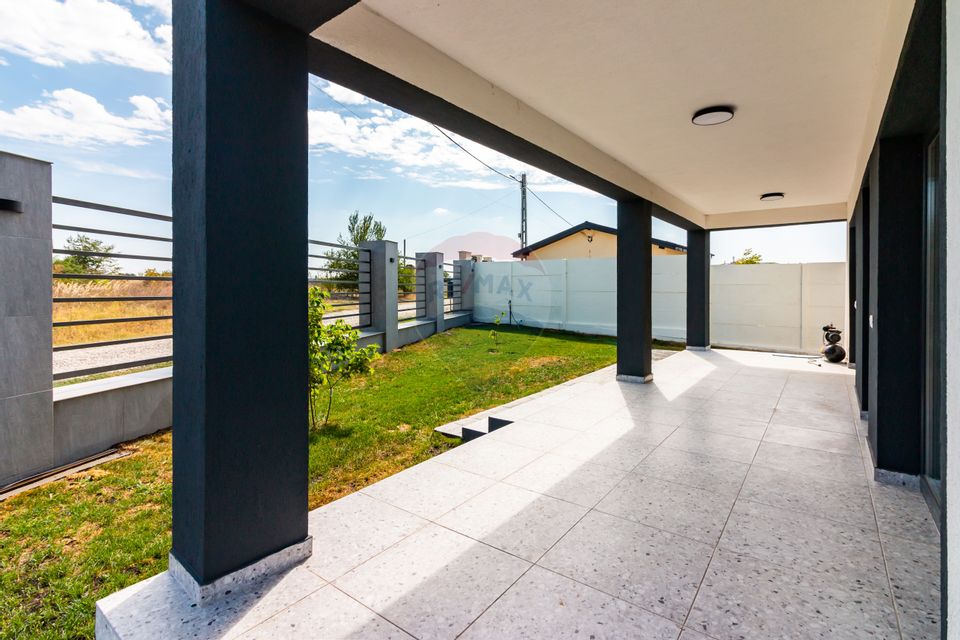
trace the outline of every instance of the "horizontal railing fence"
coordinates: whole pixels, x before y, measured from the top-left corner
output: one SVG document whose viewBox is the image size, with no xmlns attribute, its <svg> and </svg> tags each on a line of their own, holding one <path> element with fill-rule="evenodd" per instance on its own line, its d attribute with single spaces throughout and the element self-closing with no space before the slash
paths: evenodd
<svg viewBox="0 0 960 640">
<path fill-rule="evenodd" d="M 462 277 L 460 265 L 449 262 L 442 263 L 444 278 L 444 312 L 449 313 L 461 310 L 462 306 Z"/>
<path fill-rule="evenodd" d="M 324 288 L 330 295 L 328 305 L 333 311 L 324 315 L 324 320 L 334 322 L 339 319 L 357 328 L 368 328 L 371 324 L 371 252 L 367 249 L 309 239 L 308 261 L 309 285 Z M 314 249 L 321 246 L 326 249 Z"/>
<path fill-rule="evenodd" d="M 426 316 L 426 307 L 424 297 L 424 266 L 425 262 L 422 258 L 400 255 L 399 260 L 400 268 L 398 274 L 398 317 L 399 321 L 422 318 Z"/>
<path fill-rule="evenodd" d="M 172 303 L 171 274 L 172 257 L 168 255 L 89 250 L 53 247 L 53 313 L 54 353 L 87 349 L 94 350 L 90 362 L 101 360 L 96 354 L 106 348 L 172 339 Z M 54 196 L 53 203 L 68 207 L 107 214 L 119 224 L 110 226 L 52 223 L 54 230 L 87 237 L 107 243 L 113 239 L 119 238 L 149 243 L 160 253 L 168 253 L 172 243 L 172 216 Z M 172 352 L 161 356 L 141 357 L 54 372 L 53 379 L 58 380 L 168 362 L 172 359 Z M 110 335 L 109 331 L 73 331 L 73 338 L 62 335 L 70 328 L 90 328 L 100 325 L 121 326 L 129 323 L 147 323 L 154 330 L 143 335 L 126 335 L 130 332 L 121 330 L 114 333 L 125 337 L 99 339 L 87 336 Z M 134 220 L 149 220 L 161 223 L 166 233 L 141 233 L 115 227 L 129 225 Z M 161 269 L 144 269 L 142 274 L 118 273 L 120 260 L 141 264 L 146 262 L 167 265 Z M 129 303 L 140 303 L 147 308 L 136 315 L 126 315 L 123 310 Z M 108 311 L 106 317 L 73 317 L 97 315 L 97 311 Z M 80 305 L 81 312 L 74 315 L 72 305 Z M 103 305 L 112 305 L 104 310 Z"/>
</svg>

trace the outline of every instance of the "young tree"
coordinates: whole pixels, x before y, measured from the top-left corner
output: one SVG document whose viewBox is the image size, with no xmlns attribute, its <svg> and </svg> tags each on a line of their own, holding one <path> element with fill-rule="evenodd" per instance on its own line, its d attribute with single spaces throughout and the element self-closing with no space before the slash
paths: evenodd
<svg viewBox="0 0 960 640">
<path fill-rule="evenodd" d="M 324 324 L 323 319 L 327 306 L 328 292 L 316 287 L 310 287 L 308 297 L 309 408 L 312 429 L 317 429 L 327 424 L 331 412 L 334 389 L 342 382 L 371 371 L 373 361 L 380 357 L 376 345 L 358 347 L 359 332 L 340 320 L 332 324 Z M 319 420 L 317 405 L 326 391 L 327 404 L 322 424 Z"/>
<path fill-rule="evenodd" d="M 746 248 L 741 257 L 734 260 L 732 264 L 760 264 L 762 261 L 762 257 L 760 254 L 753 252 L 752 248 Z"/>
<path fill-rule="evenodd" d="M 53 261 L 53 269 L 54 273 L 107 275 L 117 273 L 120 269 L 117 260 L 108 256 L 82 255 L 70 255 Z M 65 244 L 67 250 L 104 254 L 113 253 L 114 246 L 83 234 L 67 237 Z"/>
<path fill-rule="evenodd" d="M 322 279 L 337 281 L 332 284 L 337 288 L 343 290 L 356 290 L 358 279 L 358 251 L 351 249 L 337 249 L 328 251 L 325 255 L 329 258 L 325 266 L 330 270 L 323 273 Z M 384 224 L 376 220 L 371 213 L 361 217 L 357 209 L 348 217 L 347 235 L 339 234 L 337 240 L 338 244 L 355 247 L 359 247 L 361 243 L 373 240 L 383 240 L 386 236 L 386 228 Z"/>
</svg>

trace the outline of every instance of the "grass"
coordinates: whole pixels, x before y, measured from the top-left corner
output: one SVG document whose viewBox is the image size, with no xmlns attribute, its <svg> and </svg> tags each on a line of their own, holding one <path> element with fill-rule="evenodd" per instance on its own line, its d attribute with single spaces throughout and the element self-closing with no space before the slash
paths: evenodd
<svg viewBox="0 0 960 640">
<path fill-rule="evenodd" d="M 170 315 L 172 311 L 172 301 L 130 301 L 98 302 L 58 302 L 53 305 L 53 321 L 58 322 L 65 321 Z M 150 321 L 59 327 L 53 328 L 53 342 L 55 346 L 171 334 L 172 320 Z M 77 281 L 53 279 L 53 297 L 104 297 L 171 296 L 172 283 L 168 281 L 113 281 L 109 280 Z"/>
<path fill-rule="evenodd" d="M 473 326 L 455 329 L 389 354 L 376 363 L 374 374 L 337 389 L 330 425 L 310 436 L 309 502 L 312 509 L 417 463 L 458 444 L 432 431 L 436 426 L 537 391 L 615 362 L 614 339 L 503 326 L 495 345 L 488 327 Z M 26 492 L 0 503 L 0 638 L 93 638 L 94 601 L 165 569 L 170 542 L 171 500 L 171 462 L 170 431 L 124 445 L 131 455 Z"/>
</svg>

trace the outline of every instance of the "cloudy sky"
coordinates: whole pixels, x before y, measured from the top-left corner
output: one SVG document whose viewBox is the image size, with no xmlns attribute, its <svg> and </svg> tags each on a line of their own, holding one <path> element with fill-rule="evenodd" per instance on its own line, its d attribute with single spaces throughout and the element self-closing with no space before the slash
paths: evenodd
<svg viewBox="0 0 960 640">
<path fill-rule="evenodd" d="M 59 195 L 164 213 L 170 212 L 171 39 L 170 0 L 0 0 L 0 149 L 54 162 L 54 192 Z M 309 92 L 310 156 L 310 237 L 334 240 L 352 210 L 371 213 L 386 223 L 390 239 L 408 240 L 408 252 L 428 250 L 448 237 L 480 230 L 515 238 L 519 228 L 519 189 L 514 182 L 489 170 L 446 138 L 434 126 L 313 76 Z M 534 241 L 585 220 L 615 226 L 615 202 L 459 137 L 452 137 L 483 161 L 509 176 L 527 172 L 529 185 L 554 211 L 531 196 L 528 200 L 530 241 Z M 829 224 L 797 229 L 714 233 L 713 244 L 716 261 L 728 260 L 750 246 L 774 262 L 844 260 L 844 224 Z M 664 223 L 655 223 L 653 235 L 683 244 L 685 233 Z M 79 222 L 81 213 L 60 209 L 55 214 L 64 221 Z"/>
</svg>

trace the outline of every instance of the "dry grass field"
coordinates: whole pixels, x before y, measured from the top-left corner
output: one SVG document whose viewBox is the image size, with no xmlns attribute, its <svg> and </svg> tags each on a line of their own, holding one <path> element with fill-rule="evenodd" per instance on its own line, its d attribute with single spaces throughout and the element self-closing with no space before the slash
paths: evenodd
<svg viewBox="0 0 960 640">
<path fill-rule="evenodd" d="M 53 322 L 117 318 L 172 315 L 172 300 L 161 301 L 59 302 L 53 305 Z M 53 328 L 53 344 L 57 346 L 169 334 L 172 332 L 172 320 L 161 320 L 59 327 Z M 53 279 L 53 297 L 114 297 L 171 296 L 172 281 L 125 281 L 105 280 L 83 281 Z"/>
</svg>

